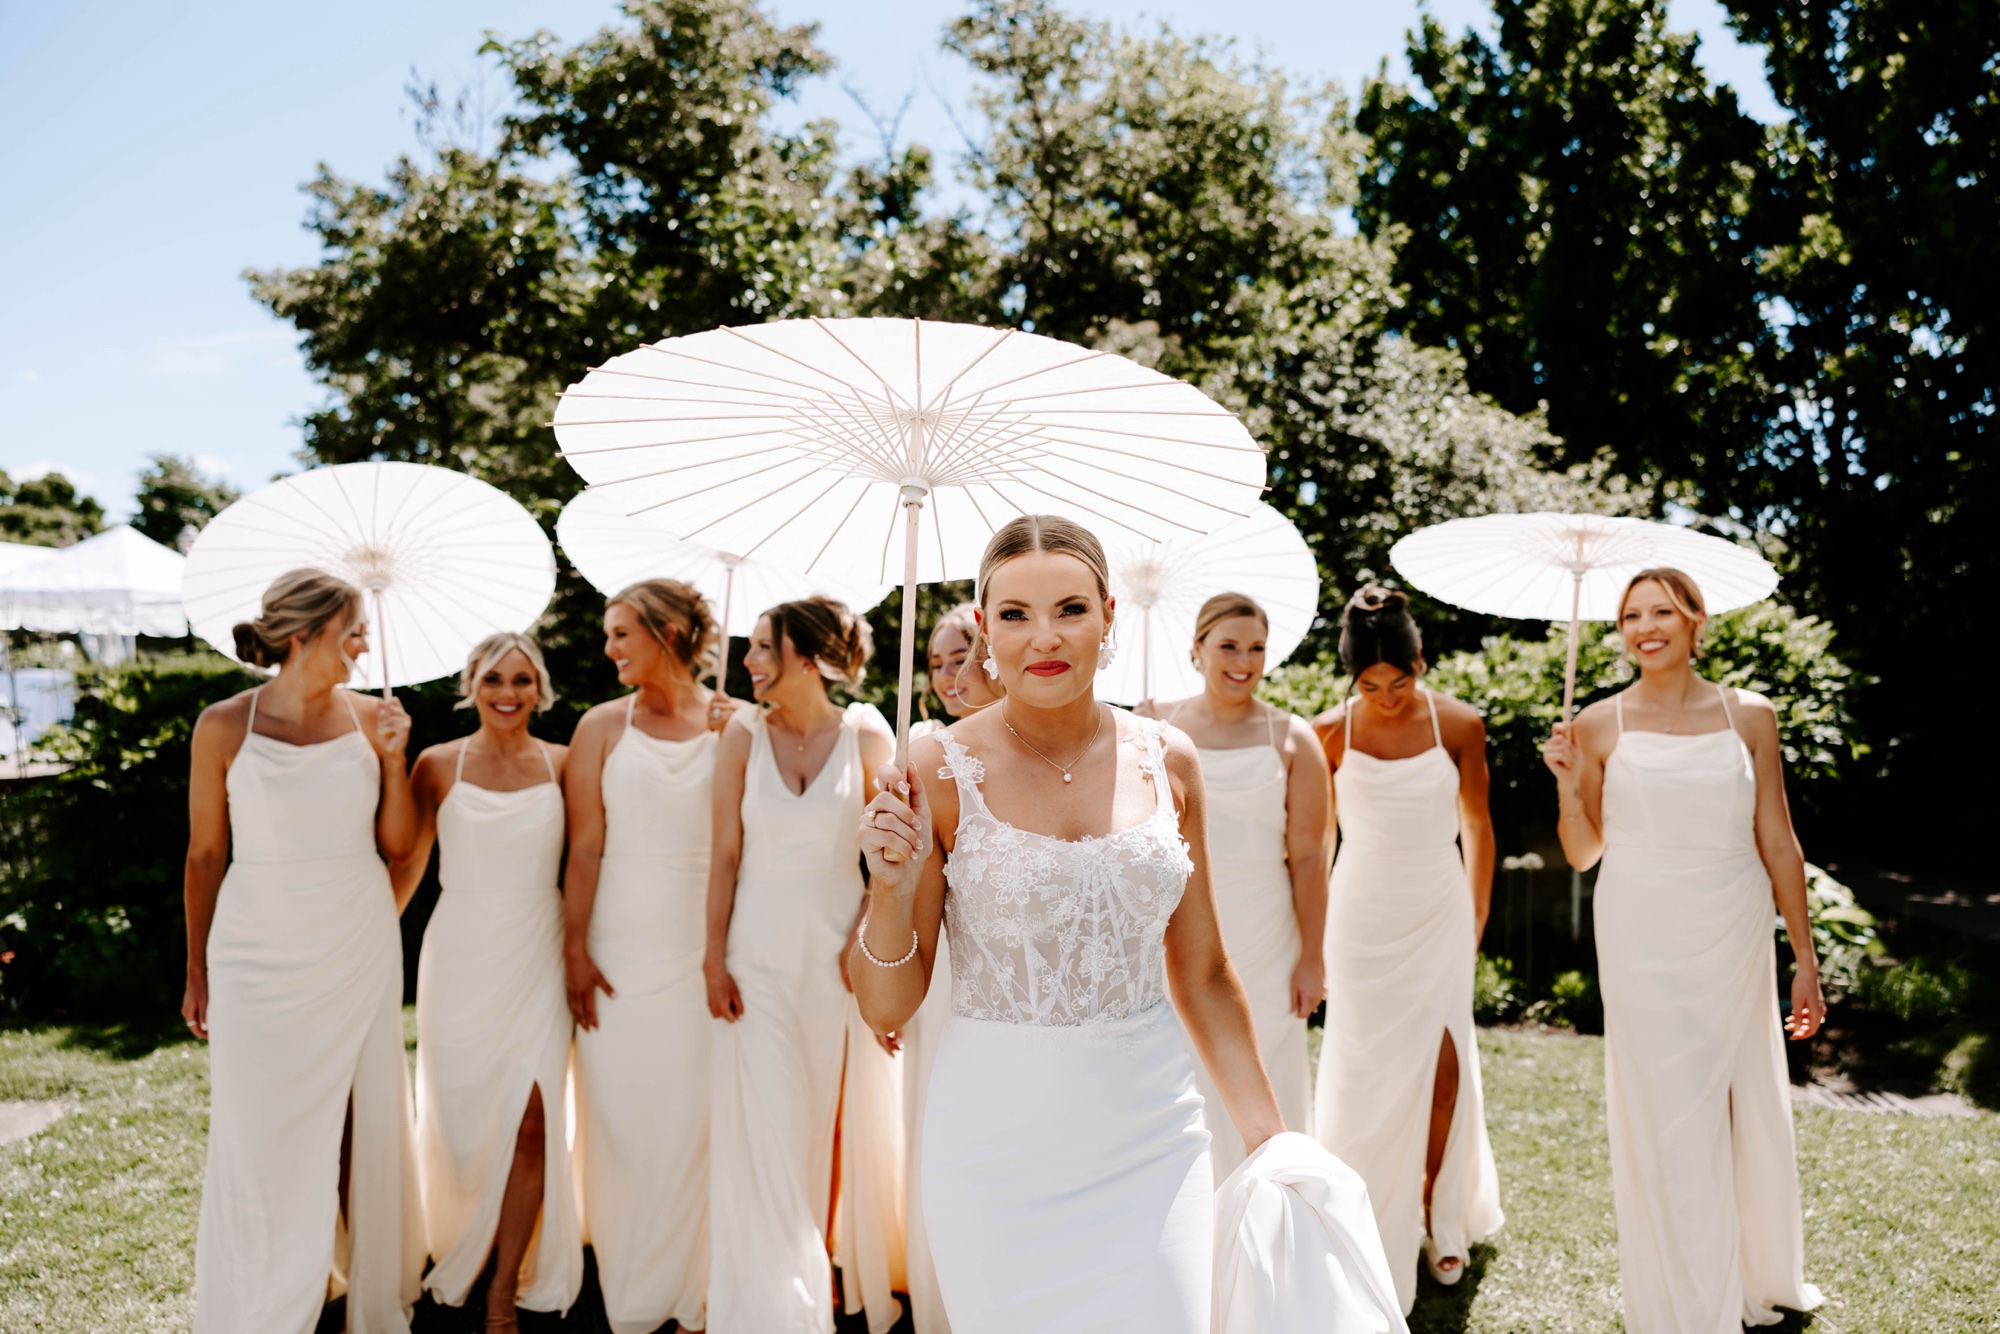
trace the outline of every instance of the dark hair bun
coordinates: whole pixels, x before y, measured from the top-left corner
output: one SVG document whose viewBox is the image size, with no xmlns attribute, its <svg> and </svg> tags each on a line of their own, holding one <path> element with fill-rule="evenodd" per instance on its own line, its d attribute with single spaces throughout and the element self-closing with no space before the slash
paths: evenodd
<svg viewBox="0 0 2000 1334">
<path fill-rule="evenodd" d="M 269 668 L 283 661 L 285 655 L 281 653 L 274 656 L 271 646 L 266 643 L 254 622 L 238 622 L 232 627 L 235 655 L 242 662 L 260 668 Z"/>
<path fill-rule="evenodd" d="M 1405 672 L 1416 674 L 1423 657 L 1421 635 L 1407 608 L 1407 593 L 1370 584 L 1360 589 L 1350 600 L 1343 615 L 1339 649 L 1344 668 L 1352 677 L 1379 663 L 1387 663 Z"/>
</svg>

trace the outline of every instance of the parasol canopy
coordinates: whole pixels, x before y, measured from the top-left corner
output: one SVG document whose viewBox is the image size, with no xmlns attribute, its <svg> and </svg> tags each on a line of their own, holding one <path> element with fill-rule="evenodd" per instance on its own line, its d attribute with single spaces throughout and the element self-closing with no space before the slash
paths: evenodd
<svg viewBox="0 0 2000 1334">
<path fill-rule="evenodd" d="M 1320 582 L 1315 558 L 1293 522 L 1261 501 L 1250 514 L 1209 534 L 1159 543 L 1116 545 L 1107 551 L 1118 610 L 1119 654 L 1099 678 L 1098 694 L 1119 703 L 1178 698 L 1201 692 L 1204 683 L 1189 659 L 1197 614 L 1208 597 L 1229 591 L 1254 598 L 1269 615 L 1266 665 L 1277 667 L 1299 646 L 1318 612 Z"/>
<path fill-rule="evenodd" d="M 868 584 L 806 574 L 765 561 L 735 556 L 704 544 L 679 540 L 653 523 L 630 515 L 615 489 L 590 488 L 570 500 L 557 521 L 557 537 L 565 555 L 591 585 L 608 597 L 638 580 L 663 577 L 688 582 L 708 600 L 724 636 L 749 636 L 758 615 L 770 606 L 818 595 L 836 598 L 858 613 L 874 607 L 893 587 L 885 583 Z"/>
<path fill-rule="evenodd" d="M 538 619 L 554 592 L 555 568 L 551 546 L 534 518 L 520 504 L 487 483 L 450 469 L 402 462 L 365 462 L 320 468 L 281 479 L 229 505 L 203 529 L 189 554 L 183 589 L 189 619 L 201 638 L 233 657 L 233 625 L 258 616 L 263 592 L 276 577 L 294 568 L 313 567 L 342 578 L 364 590 L 371 633 L 369 650 L 357 661 L 359 683 L 384 690 L 458 673 L 473 645 L 495 631 L 525 632 Z"/>
<path fill-rule="evenodd" d="M 1753 549 L 1676 525 L 1627 517 L 1534 513 L 1490 515 L 1446 521 L 1405 536 L 1390 549 L 1391 564 L 1413 587 L 1438 600 L 1473 611 L 1518 618 L 1568 622 L 1570 630 L 1563 717 L 1568 720 L 1573 702 L 1578 623 L 1587 620 L 1613 621 L 1627 583 L 1642 569 L 1665 566 L 1682 570 L 1698 584 L 1710 615 L 1733 610 L 1770 596 L 1780 580 L 1775 568 Z"/>
<path fill-rule="evenodd" d="M 565 391 L 553 423 L 564 455 L 585 479 L 674 536 L 815 576 L 904 586 L 897 757 L 907 754 L 915 583 L 974 576 L 989 535 L 1018 515 L 1041 513 L 1071 516 L 1108 542 L 1157 541 L 1205 533 L 1249 512 L 1265 482 L 1265 454 L 1234 415 L 1192 386 L 1121 357 L 1006 328 L 900 319 L 786 320 L 665 340 L 616 357 Z"/>
</svg>

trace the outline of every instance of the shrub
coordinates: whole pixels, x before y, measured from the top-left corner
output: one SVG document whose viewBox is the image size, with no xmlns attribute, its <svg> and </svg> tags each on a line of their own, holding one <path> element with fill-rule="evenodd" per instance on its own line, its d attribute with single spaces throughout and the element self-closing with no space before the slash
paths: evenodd
<svg viewBox="0 0 2000 1334">
<path fill-rule="evenodd" d="M 120 668 L 87 670 L 79 676 L 76 716 L 71 724 L 48 735 L 37 751 L 71 766 L 59 775 L 25 784 L 8 796 L 6 855 L 0 870 L 0 995 L 12 1010 L 124 1013 L 178 1005 L 185 965 L 182 878 L 186 848 L 189 745 L 195 720 L 204 707 L 251 684 L 248 673 L 214 653 L 145 660 Z"/>
<path fill-rule="evenodd" d="M 1902 962 L 1882 964 L 1860 970 L 1854 990 L 1855 996 L 1870 1009 L 1912 1024 L 1939 1024 L 1958 1016 L 1967 1007 L 1979 980 L 1972 970 L 1957 962 L 1939 963 L 1919 955 Z"/>
<path fill-rule="evenodd" d="M 1815 950 L 1819 956 L 1823 990 L 1829 1003 L 1854 992 L 1874 962 L 1886 953 L 1874 916 L 1858 904 L 1852 891 L 1818 866 L 1808 863 L 1806 867 L 1808 905 Z M 1781 946 L 1788 944 L 1782 917 L 1777 919 L 1775 927 Z"/>
<path fill-rule="evenodd" d="M 1596 977 L 1572 969 L 1556 976 L 1551 985 L 1550 995 L 1529 1006 L 1523 1015 L 1528 1021 L 1558 1027 L 1570 1027 L 1581 1033 L 1601 1033 L 1603 1029 L 1603 1002 Z"/>
<path fill-rule="evenodd" d="M 1503 957 L 1490 956 L 1483 953 L 1478 956 L 1475 973 L 1473 1007 L 1475 1021 L 1480 1024 L 1489 1025 L 1507 1022 L 1519 1016 L 1521 1007 L 1518 982 L 1511 962 Z"/>
</svg>

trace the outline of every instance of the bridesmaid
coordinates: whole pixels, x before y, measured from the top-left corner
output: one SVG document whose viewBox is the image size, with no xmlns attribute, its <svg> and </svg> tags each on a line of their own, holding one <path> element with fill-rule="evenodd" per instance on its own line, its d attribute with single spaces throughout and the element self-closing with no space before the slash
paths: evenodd
<svg viewBox="0 0 2000 1334">
<path fill-rule="evenodd" d="M 411 778 L 421 825 L 413 851 L 391 868 L 400 898 L 407 899 L 423 876 L 434 841 L 439 846 L 442 895 L 426 929 L 418 973 L 417 1136 L 431 1267 L 424 1285 L 444 1306 L 463 1306 L 491 1255 L 496 1267 L 484 1301 L 487 1330 L 518 1331 L 517 1308 L 566 1312 L 579 1295 L 583 1265 L 563 1113 L 571 1040 L 563 970 L 563 911 L 558 879 L 566 830 L 561 776 L 568 749 L 531 736 L 529 719 L 555 702 L 541 652 L 525 635 L 499 632 L 476 645 L 460 678 L 460 706 L 476 709 L 480 725 L 472 736 L 430 747 L 419 757 Z"/>
<path fill-rule="evenodd" d="M 1317 1082 L 1316 1136 L 1365 1179 L 1405 1315 L 1414 1305 L 1419 1250 L 1433 1278 L 1448 1286 L 1461 1280 L 1471 1245 L 1501 1227 L 1497 1177 L 1487 1132 L 1471 1006 L 1477 949 L 1489 907 L 1494 858 L 1483 721 L 1472 707 L 1422 688 L 1422 641 L 1402 594 L 1368 586 L 1349 601 L 1339 651 L 1353 684 L 1349 699 L 1314 722 L 1333 770 L 1339 849 L 1331 878 L 1326 935 L 1328 1001 Z"/>
<path fill-rule="evenodd" d="M 1810 1311 L 1823 1299 L 1803 1278 L 1802 1218 L 1770 929 L 1774 900 L 1798 962 L 1784 1031 L 1801 1041 L 1817 1033 L 1825 1012 L 1808 914 L 1802 853 L 1790 822 L 1776 712 L 1760 695 L 1704 681 L 1691 666 L 1707 619 L 1700 591 L 1687 574 L 1663 568 L 1640 571 L 1627 587 L 1618 616 L 1626 653 L 1639 669 L 1636 683 L 1555 729 L 1543 753 L 1559 784 L 1559 834 L 1569 863 L 1584 870 L 1603 859 L 1596 887 L 1595 926 L 1605 1006 L 1607 1106 L 1626 1327 L 1636 1334 L 1712 1334 L 1779 1321 L 1779 1307 Z"/>
<path fill-rule="evenodd" d="M 900 1033 L 904 1062 L 904 1121 L 908 1146 L 906 1208 L 908 1293 L 916 1334 L 949 1334 L 950 1326 L 938 1287 L 925 1228 L 921 1194 L 921 1134 L 931 1069 L 951 1011 L 949 952 L 940 949 L 925 1000 Z M 980 668 L 985 656 L 973 603 L 961 603 L 938 618 L 928 648 L 931 689 L 952 721 L 965 718 L 1000 700 L 1003 689 L 998 679 Z M 950 724 L 927 720 L 911 729 L 912 740 Z"/>
<path fill-rule="evenodd" d="M 710 1189 L 710 1328 L 717 1334 L 830 1334 L 834 1325 L 828 1231 L 834 1202 L 836 1122 L 842 1106 L 843 1068 L 882 1054 L 880 1047 L 850 1045 L 845 949 L 857 925 L 863 893 L 857 832 L 862 805 L 874 793 L 868 776 L 891 758 L 892 741 L 853 710 L 845 714 L 826 697 L 826 682 L 857 683 L 871 650 L 867 625 L 837 601 L 815 598 L 774 606 L 756 622 L 744 664 L 762 711 L 734 719 L 722 736 L 716 766 L 705 969 L 709 1011 L 716 1019 Z M 869 1314 L 896 1318 L 885 1291 Z"/>
<path fill-rule="evenodd" d="M 708 1257 L 708 1171 L 710 1034 L 702 974 L 704 892 L 709 866 L 709 800 L 716 755 L 715 733 L 734 707 L 697 683 L 717 650 L 715 621 L 703 597 L 683 582 L 657 578 L 634 584 L 608 600 L 605 615 L 605 652 L 632 693 L 588 710 L 575 731 L 565 778 L 570 848 L 565 877 L 564 957 L 570 1010 L 575 1019 L 576 1160 L 584 1233 L 595 1253 L 609 1325 L 615 1334 L 647 1334 L 673 1319 L 687 1332 L 703 1328 Z"/>
<path fill-rule="evenodd" d="M 315 1328 L 329 1293 L 329 1267 L 342 1261 L 350 1334 L 407 1331 L 424 1255 L 423 1223 L 414 1163 L 401 1017 L 402 972 L 397 900 L 383 859 L 408 855 L 419 823 L 404 764 L 409 720 L 399 705 L 342 689 L 368 643 L 359 590 L 321 571 L 299 568 L 271 583 L 256 619 L 233 627 L 239 659 L 277 672 L 272 681 L 205 709 L 193 730 L 185 893 L 190 953 L 183 1014 L 194 1035 L 212 1040 L 210 1134 L 196 1254 L 196 1330 L 204 1334 L 305 1334 Z"/>
<path fill-rule="evenodd" d="M 1212 880 L 1225 946 L 1248 994 L 1261 1055 L 1288 1129 L 1311 1133 L 1311 1082 L 1306 1023 L 1326 994 L 1322 946 L 1327 900 L 1329 785 L 1324 755 L 1308 723 L 1258 700 L 1254 691 L 1265 670 L 1268 617 L 1258 603 L 1243 594 L 1225 593 L 1209 599 L 1198 611 L 1192 658 L 1205 683 L 1203 694 L 1174 704 L 1141 706 L 1143 716 L 1162 716 L 1189 736 L 1197 748 L 1210 805 L 1209 836 Z M 1222 1123 L 1220 1092 L 1198 1064 L 1195 1081 L 1214 1117 L 1214 1177 L 1222 1182 L 1247 1155 L 1241 1136 Z"/>
</svg>

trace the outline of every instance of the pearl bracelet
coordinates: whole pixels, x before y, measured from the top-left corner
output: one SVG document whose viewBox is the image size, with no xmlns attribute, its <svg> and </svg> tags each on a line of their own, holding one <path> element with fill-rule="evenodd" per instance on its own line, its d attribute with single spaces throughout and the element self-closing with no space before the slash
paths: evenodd
<svg viewBox="0 0 2000 1334">
<path fill-rule="evenodd" d="M 857 943 L 865 959 L 878 967 L 891 968 L 906 964 L 915 958 L 919 950 L 920 939 L 916 929 L 912 929 L 912 943 L 908 952 L 900 958 L 893 961 L 885 961 L 874 955 L 867 944 L 865 937 L 868 923 L 865 918 L 857 935 Z"/>
</svg>

